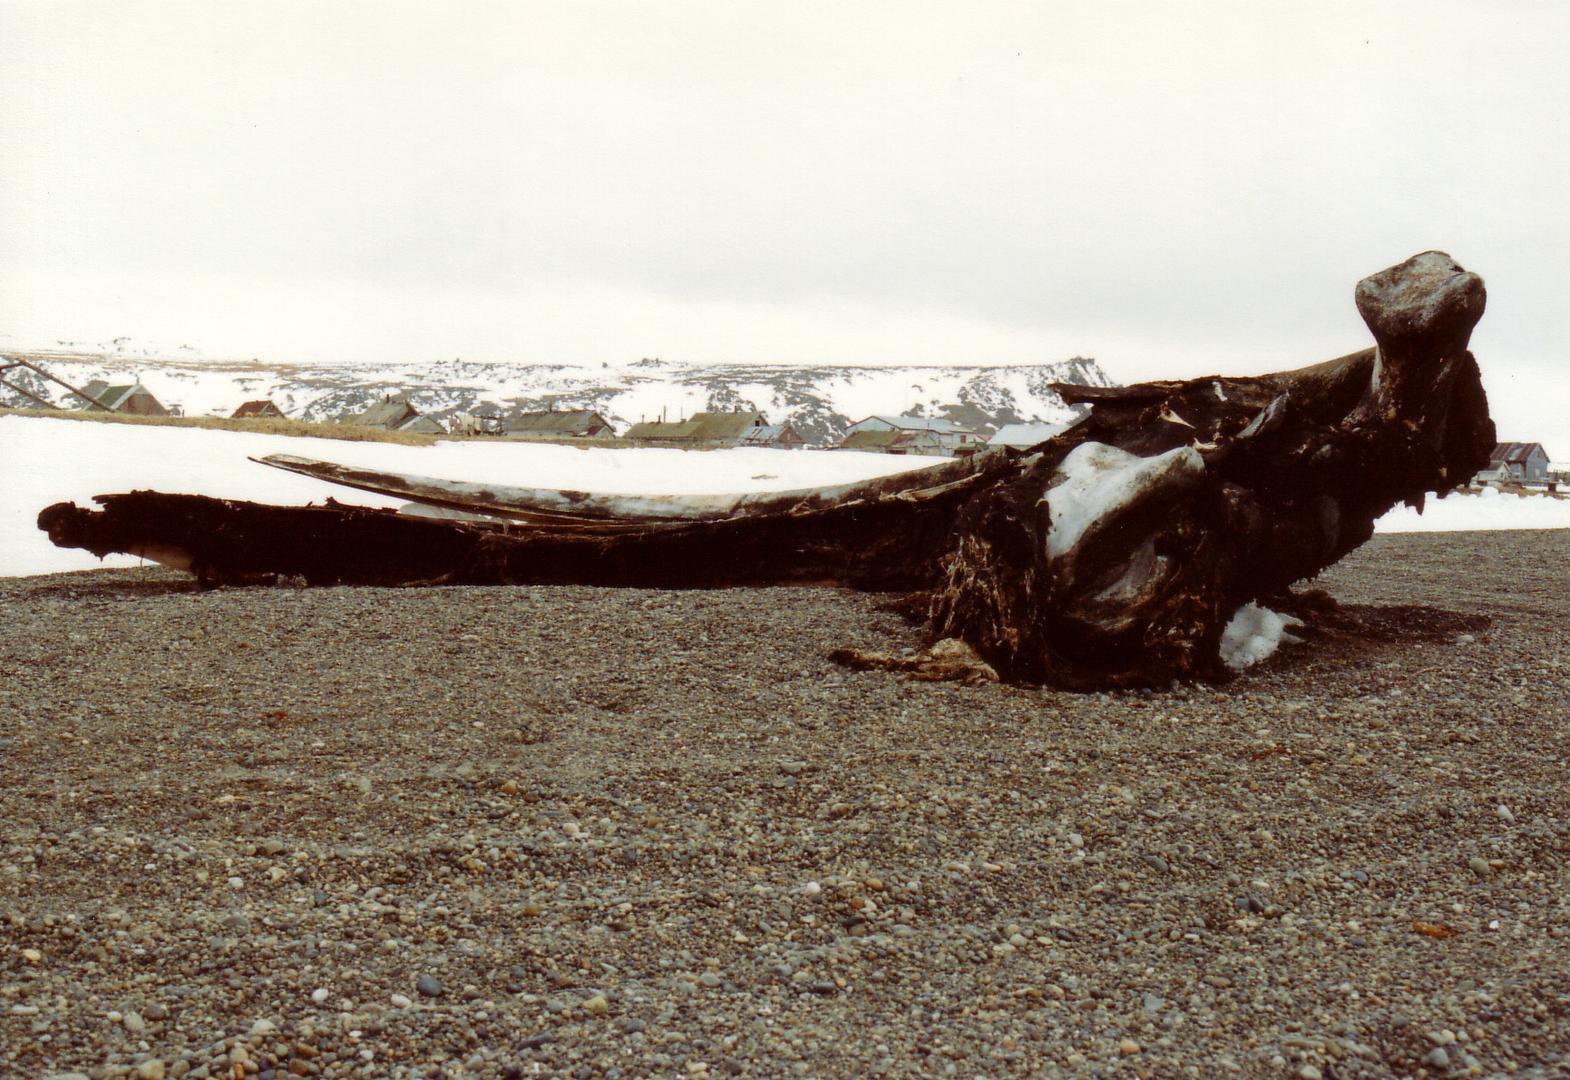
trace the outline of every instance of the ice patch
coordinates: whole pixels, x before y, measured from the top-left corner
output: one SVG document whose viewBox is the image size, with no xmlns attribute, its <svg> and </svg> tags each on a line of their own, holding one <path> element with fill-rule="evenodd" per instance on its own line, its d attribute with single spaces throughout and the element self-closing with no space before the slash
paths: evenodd
<svg viewBox="0 0 1570 1080">
<path fill-rule="evenodd" d="M 1193 448 L 1181 447 L 1153 457 L 1140 457 L 1103 443 L 1087 442 L 1072 450 L 1059 465 L 1054 483 L 1043 497 L 1049 506 L 1050 522 L 1046 545 L 1049 558 L 1057 558 L 1071 550 L 1097 521 L 1127 506 L 1162 482 L 1185 474 L 1196 475 L 1204 470 L 1203 458 Z"/>
<path fill-rule="evenodd" d="M 1239 608 L 1223 631 L 1219 652 L 1224 663 L 1234 671 L 1239 671 L 1265 660 L 1275 652 L 1282 642 L 1295 643 L 1299 640 L 1288 632 L 1289 628 L 1301 626 L 1302 622 L 1251 602 Z"/>
</svg>

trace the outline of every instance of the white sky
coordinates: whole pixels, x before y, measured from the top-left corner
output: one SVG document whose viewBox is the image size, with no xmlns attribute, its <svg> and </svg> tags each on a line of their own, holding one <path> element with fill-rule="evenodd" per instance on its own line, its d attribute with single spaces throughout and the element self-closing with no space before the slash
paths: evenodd
<svg viewBox="0 0 1570 1080">
<path fill-rule="evenodd" d="M 899 3 L 330 3 L 0 2 L 0 332 L 15 341 L 133 337 L 273 360 L 484 358 L 589 362 L 652 355 L 678 360 L 837 362 L 1025 362 L 1093 354 L 1117 380 L 1271 370 L 1333 356 L 1370 343 L 1350 300 L 1355 279 L 1431 246 L 1486 277 L 1491 305 L 1474 339 L 1502 437 L 1544 441 L 1556 459 L 1570 458 L 1570 119 L 1570 3 L 1507 2 Z"/>
</svg>

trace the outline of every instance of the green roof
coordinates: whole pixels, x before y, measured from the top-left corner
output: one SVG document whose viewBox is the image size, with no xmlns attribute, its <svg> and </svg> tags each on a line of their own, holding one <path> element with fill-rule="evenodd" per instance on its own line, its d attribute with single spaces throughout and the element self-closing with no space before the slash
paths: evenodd
<svg viewBox="0 0 1570 1080">
<path fill-rule="evenodd" d="M 628 430 L 625 437 L 632 438 L 657 439 L 669 439 L 691 437 L 692 426 L 689 421 L 673 422 L 650 421 L 634 424 Z"/>
<path fill-rule="evenodd" d="M 93 400 L 86 400 L 86 406 L 90 409 L 99 407 L 92 401 L 102 402 L 110 411 L 117 409 L 130 394 L 139 387 L 139 383 L 114 386 L 106 386 L 102 380 L 94 380 L 85 385 L 82 390 Z"/>
<path fill-rule="evenodd" d="M 363 412 L 345 418 L 343 422 L 358 425 L 394 428 L 419 412 L 405 399 L 399 398 L 394 400 L 380 402 Z"/>
<path fill-rule="evenodd" d="M 840 448 L 848 449 L 881 448 L 892 445 L 903 437 L 905 433 L 897 430 L 862 430 L 850 433 L 840 444 Z"/>
<path fill-rule="evenodd" d="M 752 429 L 762 425 L 765 420 L 762 414 L 748 411 L 736 412 L 700 412 L 683 421 L 675 422 L 650 421 L 633 425 L 627 432 L 627 438 L 720 441 L 736 441 Z"/>
<path fill-rule="evenodd" d="M 514 433 L 548 433 L 573 434 L 608 424 L 595 410 L 580 410 L 558 411 L 553 410 L 529 412 L 507 417 L 504 421 L 505 430 Z"/>
<path fill-rule="evenodd" d="M 766 419 L 759 413 L 749 411 L 745 412 L 702 412 L 694 414 L 688 422 L 694 426 L 692 437 L 700 439 L 738 439 L 753 427 L 762 426 Z"/>
</svg>

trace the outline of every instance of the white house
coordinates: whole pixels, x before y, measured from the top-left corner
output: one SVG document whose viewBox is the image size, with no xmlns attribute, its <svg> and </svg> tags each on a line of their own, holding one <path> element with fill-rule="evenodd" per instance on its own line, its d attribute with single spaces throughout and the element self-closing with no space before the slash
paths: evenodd
<svg viewBox="0 0 1570 1080">
<path fill-rule="evenodd" d="M 973 452 L 985 444 L 986 438 L 981 433 L 961 427 L 949 420 L 923 417 L 874 415 L 852 425 L 846 431 L 847 440 L 860 432 L 877 431 L 891 431 L 907 433 L 925 432 L 935 438 L 943 453 L 950 455 Z"/>
<path fill-rule="evenodd" d="M 1541 443 L 1506 442 L 1497 444 L 1490 456 L 1490 465 L 1476 476 L 1475 483 L 1507 483 L 1542 484 L 1548 481 L 1549 457 Z"/>
</svg>

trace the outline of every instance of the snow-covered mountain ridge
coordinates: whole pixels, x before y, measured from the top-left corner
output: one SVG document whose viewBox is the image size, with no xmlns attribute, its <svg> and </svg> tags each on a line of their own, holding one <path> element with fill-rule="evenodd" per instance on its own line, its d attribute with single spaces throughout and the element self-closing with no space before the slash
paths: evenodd
<svg viewBox="0 0 1570 1080">
<path fill-rule="evenodd" d="M 312 421 L 332 420 L 365 409 L 388 394 L 406 394 L 418 409 L 442 419 L 487 407 L 502 412 L 553 407 L 597 409 L 621 429 L 642 419 L 677 418 L 699 411 L 750 408 L 764 412 L 773 423 L 789 422 L 811 443 L 835 441 L 848 425 L 875 413 L 944 417 L 988 433 L 1009 422 L 1066 422 L 1079 414 L 1049 388 L 1054 381 L 1099 386 L 1114 385 L 1093 359 L 1078 358 L 1049 364 L 1013 366 L 795 366 L 760 364 L 697 365 L 647 359 L 628 364 L 584 366 L 451 360 L 428 364 L 271 365 L 255 361 L 224 361 L 62 348 L 59 352 L 18 352 L 11 354 L 36 360 L 57 376 L 79 387 L 96 378 L 119 384 L 138 378 L 166 405 L 179 405 L 186 415 L 227 415 L 243 401 L 269 397 L 291 417 Z M 5 377 L 54 402 L 67 405 L 68 392 L 25 369 L 13 368 Z M 0 386 L 0 404 L 28 405 L 20 395 Z"/>
</svg>

